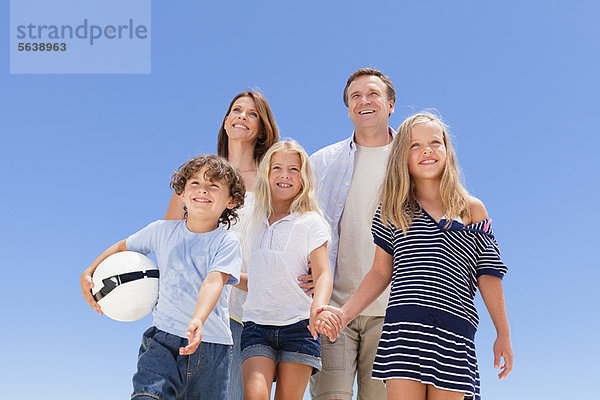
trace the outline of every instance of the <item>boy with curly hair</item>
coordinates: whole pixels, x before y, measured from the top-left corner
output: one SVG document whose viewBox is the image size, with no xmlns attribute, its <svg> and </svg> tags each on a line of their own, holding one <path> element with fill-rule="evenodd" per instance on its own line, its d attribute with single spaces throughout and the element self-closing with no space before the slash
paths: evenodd
<svg viewBox="0 0 600 400">
<path fill-rule="evenodd" d="M 226 284 L 233 285 L 239 282 L 241 263 L 240 241 L 231 233 L 219 225 L 229 226 L 237 217 L 236 210 L 243 206 L 245 189 L 241 173 L 224 158 L 213 155 L 204 155 L 189 160 L 172 175 L 171 186 L 184 202 L 186 214 L 185 220 L 158 220 L 106 250 L 83 272 L 80 280 L 83 296 L 91 307 L 102 315 L 102 310 L 92 295 L 92 275 L 98 265 L 107 257 L 118 252 L 131 250 L 144 254 L 153 253 L 157 259 L 160 273 L 159 298 L 153 314 L 153 326 L 144 333 L 138 359 L 138 369 L 133 378 L 134 391 L 131 399 L 226 399 L 232 346 L 227 307 L 227 291 L 222 290 Z"/>
</svg>

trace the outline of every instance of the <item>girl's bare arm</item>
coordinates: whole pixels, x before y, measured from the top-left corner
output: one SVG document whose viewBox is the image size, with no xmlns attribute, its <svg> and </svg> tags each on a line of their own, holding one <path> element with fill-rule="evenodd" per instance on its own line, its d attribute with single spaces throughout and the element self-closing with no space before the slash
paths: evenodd
<svg viewBox="0 0 600 400">
<path fill-rule="evenodd" d="M 501 279 L 497 277 L 489 275 L 483 275 L 478 278 L 478 285 L 480 292 L 497 332 L 497 338 L 494 344 L 493 350 L 494 354 L 494 368 L 501 368 L 500 372 L 498 375 L 500 379 L 507 377 L 510 373 L 512 369 L 514 359 L 510 337 L 510 330 L 506 310 Z M 501 358 L 504 358 L 504 365 L 500 366 Z"/>
</svg>

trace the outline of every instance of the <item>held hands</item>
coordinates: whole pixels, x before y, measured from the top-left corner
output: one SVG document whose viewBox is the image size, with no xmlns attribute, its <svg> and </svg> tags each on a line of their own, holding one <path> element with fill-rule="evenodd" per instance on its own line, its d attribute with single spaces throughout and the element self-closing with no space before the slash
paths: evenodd
<svg viewBox="0 0 600 400">
<path fill-rule="evenodd" d="M 97 312 L 101 315 L 103 315 L 100 305 L 96 302 L 92 295 L 92 289 L 94 286 L 93 281 L 91 275 L 84 272 L 80 278 L 80 283 L 83 295 L 84 298 L 89 305 Z"/>
<path fill-rule="evenodd" d="M 321 310 L 326 306 L 321 306 L 315 310 L 311 310 L 311 313 L 308 330 L 309 329 L 312 335 L 315 340 L 317 339 L 319 333 L 327 335 L 331 340 L 335 340 L 340 332 L 338 327 L 341 322 L 337 315 L 329 311 L 325 311 Z M 326 328 L 318 328 L 317 326 L 321 321 L 325 324 Z"/>
<path fill-rule="evenodd" d="M 318 332 L 327 335 L 331 341 L 335 341 L 339 335 L 340 331 L 350 322 L 348 318 L 342 309 L 327 305 L 319 307 L 316 311 L 318 318 L 314 325 L 314 329 Z"/>
<path fill-rule="evenodd" d="M 512 370 L 514 357 L 513 354 L 510 339 L 508 336 L 498 336 L 495 342 L 493 347 L 494 359 L 494 369 L 500 369 L 500 373 L 498 375 L 499 379 L 503 379 L 507 377 Z M 504 358 L 504 365 L 500 366 L 501 358 Z"/>
<path fill-rule="evenodd" d="M 201 343 L 203 322 L 199 319 L 192 319 L 186 331 L 186 335 L 188 339 L 188 345 L 179 349 L 179 355 L 189 355 L 193 354 Z"/>
</svg>

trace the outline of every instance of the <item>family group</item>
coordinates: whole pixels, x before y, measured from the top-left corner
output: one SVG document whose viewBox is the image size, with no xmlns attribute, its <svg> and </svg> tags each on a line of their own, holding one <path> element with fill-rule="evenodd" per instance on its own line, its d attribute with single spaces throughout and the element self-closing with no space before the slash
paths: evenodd
<svg viewBox="0 0 600 400">
<path fill-rule="evenodd" d="M 425 112 L 409 116 L 396 131 L 388 126 L 397 98 L 390 78 L 377 69 L 363 68 L 350 74 L 342 96 L 355 129 L 347 139 L 323 148 L 311 156 L 294 140 L 279 140 L 279 132 L 267 100 L 255 90 L 238 94 L 230 103 L 217 136 L 217 154 L 192 157 L 173 174 L 170 184 L 174 192 L 165 216 L 107 249 L 82 273 L 80 281 L 84 298 L 100 315 L 103 311 L 92 295 L 92 273 L 107 256 L 123 251 L 155 254 L 160 272 L 158 302 L 153 313 L 153 326 L 143 334 L 131 399 L 269 399 L 275 381 L 275 399 L 301 399 L 308 385 L 312 400 L 351 399 L 356 378 L 359 399 L 480 399 L 480 386 L 474 339 L 479 320 L 473 299 L 479 290 L 495 326 L 494 365 L 501 380 L 511 372 L 513 357 L 501 280 L 506 272 L 484 204 L 465 189 L 447 127 L 437 115 Z"/>
</svg>

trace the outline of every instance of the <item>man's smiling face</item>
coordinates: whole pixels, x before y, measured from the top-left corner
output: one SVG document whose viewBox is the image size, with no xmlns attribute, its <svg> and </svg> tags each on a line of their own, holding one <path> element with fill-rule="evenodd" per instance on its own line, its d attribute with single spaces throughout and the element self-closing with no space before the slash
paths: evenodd
<svg viewBox="0 0 600 400">
<path fill-rule="evenodd" d="M 348 101 L 348 115 L 352 120 L 356 129 L 375 127 L 382 128 L 387 128 L 390 114 L 394 112 L 394 101 L 387 98 L 386 86 L 384 82 L 377 76 L 368 75 L 359 77 L 350 84 L 347 91 Z"/>
</svg>

